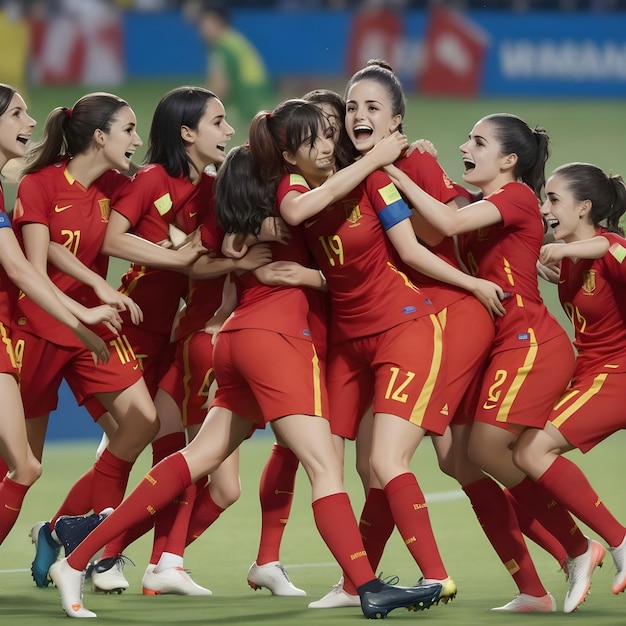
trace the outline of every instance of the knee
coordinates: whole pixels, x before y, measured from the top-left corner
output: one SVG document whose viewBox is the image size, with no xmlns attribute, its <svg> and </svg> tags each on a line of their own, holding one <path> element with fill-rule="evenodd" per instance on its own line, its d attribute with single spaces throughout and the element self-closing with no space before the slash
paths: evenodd
<svg viewBox="0 0 626 626">
<path fill-rule="evenodd" d="M 216 504 L 225 509 L 235 503 L 241 497 L 241 486 L 239 480 L 233 481 L 226 481 L 228 482 L 211 483 L 210 488 L 211 497 Z"/>
</svg>

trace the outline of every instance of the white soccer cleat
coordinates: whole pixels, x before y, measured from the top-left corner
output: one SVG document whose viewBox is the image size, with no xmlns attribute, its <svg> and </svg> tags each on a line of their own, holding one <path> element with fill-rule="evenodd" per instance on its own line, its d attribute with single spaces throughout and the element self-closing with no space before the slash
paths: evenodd
<svg viewBox="0 0 626 626">
<path fill-rule="evenodd" d="M 597 566 L 601 566 L 606 552 L 604 547 L 598 542 L 587 538 L 588 544 L 588 548 L 584 553 L 574 558 L 567 558 L 568 580 L 568 589 L 564 603 L 564 613 L 570 613 L 576 610 L 580 604 L 584 602 L 590 588 L 592 579 L 592 574 Z"/>
<path fill-rule="evenodd" d="M 556 612 L 556 602 L 553 596 L 549 592 L 545 595 L 540 597 L 531 596 L 527 594 L 519 594 L 510 602 L 502 606 L 493 608 L 490 610 L 495 611 L 520 612 L 546 613 L 551 612 Z"/>
<path fill-rule="evenodd" d="M 144 595 L 154 595 L 171 594 L 193 596 L 211 596 L 212 592 L 209 589 L 202 587 L 193 581 L 185 569 L 178 567 L 173 567 L 157 572 L 156 569 L 145 573 L 142 582 L 142 591 Z"/>
<path fill-rule="evenodd" d="M 51 567 L 49 572 L 52 580 L 59 591 L 62 607 L 65 612 L 69 617 L 76 618 L 94 618 L 98 616 L 84 607 L 83 604 L 84 571 L 75 570 L 70 566 L 65 558 L 54 563 Z"/>
<path fill-rule="evenodd" d="M 342 576 L 337 584 L 333 586 L 329 592 L 319 600 L 309 603 L 307 607 L 315 609 L 359 607 L 361 606 L 360 596 L 348 594 L 343 588 L 344 578 Z"/>
<path fill-rule="evenodd" d="M 130 587 L 128 580 L 124 577 L 125 556 L 120 556 L 102 559 L 96 562 L 91 568 L 91 579 L 92 589 L 94 592 L 109 593 L 116 593 L 120 594 Z"/>
<path fill-rule="evenodd" d="M 255 590 L 263 588 L 269 589 L 272 594 L 278 596 L 305 596 L 307 592 L 294 586 L 291 581 L 283 565 L 278 561 L 274 561 L 259 566 L 255 561 L 248 570 L 247 580 L 250 587 Z"/>
<path fill-rule="evenodd" d="M 613 558 L 616 568 L 616 573 L 613 580 L 612 591 L 614 594 L 618 594 L 622 592 L 626 589 L 626 538 L 625 536 L 620 545 L 614 548 L 608 548 Z"/>
</svg>

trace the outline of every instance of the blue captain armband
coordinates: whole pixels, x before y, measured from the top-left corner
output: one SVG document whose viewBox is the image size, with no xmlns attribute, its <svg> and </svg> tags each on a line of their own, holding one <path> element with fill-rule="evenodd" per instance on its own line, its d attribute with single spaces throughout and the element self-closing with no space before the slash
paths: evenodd
<svg viewBox="0 0 626 626">
<path fill-rule="evenodd" d="M 411 217 L 411 211 L 406 203 L 393 183 L 379 189 L 379 193 L 386 206 L 378 213 L 381 223 L 386 231 L 402 221 Z"/>
<path fill-rule="evenodd" d="M 378 213 L 381 222 L 385 230 L 388 230 L 402 221 L 411 217 L 411 211 L 407 204 L 401 199 L 387 205 L 383 210 Z"/>
<path fill-rule="evenodd" d="M 5 227 L 11 228 L 11 224 L 10 220 L 8 216 L 5 212 L 0 212 L 0 228 L 7 228 Z"/>
</svg>

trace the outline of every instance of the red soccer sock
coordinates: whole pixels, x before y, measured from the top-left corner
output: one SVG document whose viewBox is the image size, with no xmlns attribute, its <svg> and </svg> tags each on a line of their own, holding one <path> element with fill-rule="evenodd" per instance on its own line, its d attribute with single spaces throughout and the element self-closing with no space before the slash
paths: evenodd
<svg viewBox="0 0 626 626">
<path fill-rule="evenodd" d="M 588 544 L 587 540 L 567 509 L 559 503 L 545 487 L 533 481 L 530 477 L 526 477 L 522 482 L 509 490 L 512 496 L 551 533 L 559 540 L 570 557 L 579 556 L 587 550 Z"/>
<path fill-rule="evenodd" d="M 50 525 L 52 531 L 57 519 L 63 515 L 83 515 L 88 513 L 92 510 L 94 467 L 92 467 L 76 481 L 69 491 L 60 507 L 51 520 Z"/>
<path fill-rule="evenodd" d="M 320 498 L 314 501 L 312 505 L 315 522 L 320 534 L 333 555 L 350 580 L 358 587 L 376 578 L 368 560 L 348 496 L 344 491 Z"/>
<path fill-rule="evenodd" d="M 526 546 L 513 508 L 500 486 L 488 476 L 462 488 L 469 498 L 477 518 L 485 534 L 518 587 L 520 592 L 537 597 L 543 596 L 547 593 L 541 582 Z"/>
<path fill-rule="evenodd" d="M 5 460 L 1 455 L 0 457 L 0 481 L 5 477 L 9 470 L 8 471 L 8 466 Z"/>
<path fill-rule="evenodd" d="M 0 545 L 2 543 L 14 525 L 18 517 L 26 494 L 30 486 L 15 482 L 5 475 L 0 484 Z"/>
<path fill-rule="evenodd" d="M 422 572 L 424 578 L 441 580 L 447 578 L 448 575 L 442 561 L 435 539 L 429 517 L 427 505 L 423 494 L 414 475 L 408 472 L 397 476 L 388 483 L 384 489 L 394 521 L 405 543 Z"/>
<path fill-rule="evenodd" d="M 508 489 L 503 490 L 515 512 L 521 530 L 523 534 L 554 557 L 562 569 L 565 565 L 565 561 L 568 553 L 556 537 L 543 527 L 539 521 L 532 517 L 526 508 L 520 505 L 516 498 L 511 495 Z"/>
<path fill-rule="evenodd" d="M 123 532 L 112 540 L 108 542 L 103 551 L 101 559 L 115 557 L 120 555 L 135 541 L 151 530 L 154 526 L 154 518 L 151 517 L 144 520 L 140 523 L 134 525 Z"/>
<path fill-rule="evenodd" d="M 191 478 L 186 460 L 181 453 L 175 453 L 162 461 L 150 471 L 125 500 L 95 529 L 84 540 L 71 554 L 68 558 L 68 562 L 71 567 L 78 570 L 84 569 L 91 558 L 98 550 L 129 527 L 151 518 L 168 504 L 191 484 Z"/>
<path fill-rule="evenodd" d="M 290 514 L 293 498 L 297 470 L 299 465 L 298 459 L 289 448 L 284 447 L 274 444 L 262 474 L 259 489 L 259 495 L 262 517 L 260 541 L 256 562 L 259 565 L 280 560 L 279 555 L 282 537 Z"/>
<path fill-rule="evenodd" d="M 204 480 L 196 484 L 196 492 L 194 504 L 188 526 L 186 541 L 186 546 L 194 541 L 209 527 L 215 522 L 225 509 L 216 504 L 212 498 L 209 487 Z"/>
<path fill-rule="evenodd" d="M 626 528 L 618 522 L 602 502 L 599 496 L 593 488 L 584 474 L 576 464 L 562 456 L 558 456 L 552 464 L 540 478 L 538 483 L 554 495 L 555 499 L 570 511 L 585 524 L 603 538 L 610 547 L 617 547 L 622 541 L 626 533 Z M 567 552 L 570 557 L 578 555 Z"/>
<path fill-rule="evenodd" d="M 152 449 L 152 465 L 154 466 L 169 455 L 184 448 L 186 444 L 186 437 L 183 431 L 169 434 L 154 440 L 151 445 Z"/>
<path fill-rule="evenodd" d="M 189 525 L 196 494 L 196 487 L 192 484 L 185 489 L 176 499 L 155 517 L 155 538 L 150 563 L 158 563 L 163 551 L 183 557 Z"/>
<path fill-rule="evenodd" d="M 94 465 L 93 484 L 93 492 L 92 509 L 96 514 L 108 507 L 117 507 L 123 500 L 133 462 L 126 461 L 114 455 L 106 448 Z"/>
</svg>

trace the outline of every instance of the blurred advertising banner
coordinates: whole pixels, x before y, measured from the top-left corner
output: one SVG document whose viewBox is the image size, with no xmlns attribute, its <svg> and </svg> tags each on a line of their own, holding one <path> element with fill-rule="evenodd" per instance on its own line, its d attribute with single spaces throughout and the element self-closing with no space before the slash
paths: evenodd
<svg viewBox="0 0 626 626">
<path fill-rule="evenodd" d="M 35 17 L 31 18 L 31 50 L 30 81 L 36 85 L 69 84 L 94 85 L 117 85 L 124 81 L 125 75 L 125 61 L 123 49 L 123 17 L 116 12 L 107 12 L 99 15 L 75 13 L 64 15 L 53 16 L 43 19 Z"/>
<path fill-rule="evenodd" d="M 428 95 L 476 96 L 481 92 L 484 61 L 489 38 L 487 34 L 467 17 L 455 11 L 442 8 L 431 11 L 425 37 L 423 67 L 418 79 L 419 91 Z"/>
</svg>

